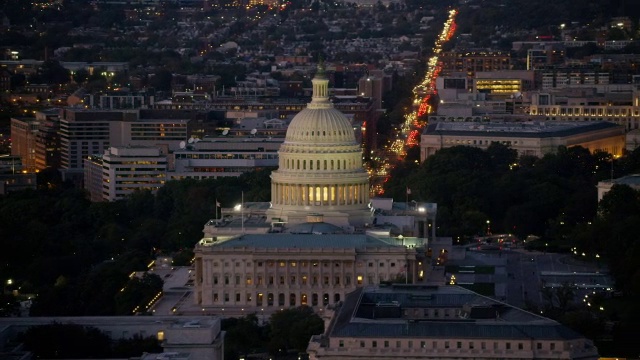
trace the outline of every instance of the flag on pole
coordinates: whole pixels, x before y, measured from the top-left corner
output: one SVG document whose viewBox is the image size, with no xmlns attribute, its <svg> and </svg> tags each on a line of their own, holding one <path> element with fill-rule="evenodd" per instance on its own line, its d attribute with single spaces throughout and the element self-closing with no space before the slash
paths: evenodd
<svg viewBox="0 0 640 360">
<path fill-rule="evenodd" d="M 411 194 L 411 189 L 407 187 L 406 188 L 406 194 L 409 195 Z"/>
<path fill-rule="evenodd" d="M 221 205 L 216 199 L 216 207 L 221 207 Z"/>
</svg>

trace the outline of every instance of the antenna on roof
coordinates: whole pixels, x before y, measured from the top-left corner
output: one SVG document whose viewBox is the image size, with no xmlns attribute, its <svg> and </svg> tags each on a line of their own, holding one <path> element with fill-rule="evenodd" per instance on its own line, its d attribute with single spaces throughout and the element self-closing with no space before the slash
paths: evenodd
<svg viewBox="0 0 640 360">
<path fill-rule="evenodd" d="M 253 128 L 250 132 L 251 135 L 255 136 L 257 132 L 257 129 Z"/>
<path fill-rule="evenodd" d="M 188 141 L 189 144 L 192 144 L 194 142 L 194 138 L 189 138 Z"/>
<path fill-rule="evenodd" d="M 228 135 L 229 131 L 230 130 L 226 129 L 224 131 L 223 129 L 222 135 L 224 136 Z"/>
<path fill-rule="evenodd" d="M 186 146 L 186 142 L 185 141 L 181 141 L 179 144 L 180 149 L 185 149 Z"/>
</svg>

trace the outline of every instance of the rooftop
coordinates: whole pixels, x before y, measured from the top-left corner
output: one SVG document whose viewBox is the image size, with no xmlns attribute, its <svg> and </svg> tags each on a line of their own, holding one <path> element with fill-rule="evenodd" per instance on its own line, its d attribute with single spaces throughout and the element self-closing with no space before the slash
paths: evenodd
<svg viewBox="0 0 640 360">
<path fill-rule="evenodd" d="M 438 122 L 430 124 L 426 127 L 423 134 L 428 135 L 449 135 L 472 136 L 484 135 L 498 137 L 518 137 L 539 138 L 568 136 L 573 135 L 606 129 L 617 128 L 621 128 L 621 126 L 616 124 L 604 121 L 593 122 L 581 121 L 564 122 L 556 121 L 550 121 L 548 122 L 515 122 L 493 123 L 459 122 Z"/>
<path fill-rule="evenodd" d="M 201 240 L 199 245 L 204 246 L 214 246 L 217 248 L 253 248 L 276 249 L 296 248 L 309 250 L 318 248 L 333 249 L 345 249 L 382 247 L 391 248 L 404 249 L 405 247 L 401 245 L 393 245 L 382 240 L 371 236 L 359 234 L 324 234 L 313 233 L 309 234 L 246 234 L 233 237 L 227 240 L 208 239 L 206 238 Z"/>
<path fill-rule="evenodd" d="M 359 289 L 348 295 L 338 312 L 334 325 L 329 334 L 330 337 L 403 337 L 452 338 L 537 339 L 572 339 L 583 338 L 581 335 L 554 321 L 475 293 L 469 290 L 456 286 L 395 285 L 388 287 L 381 287 L 373 289 Z M 404 309 L 426 309 L 429 308 L 453 308 L 458 310 L 455 316 L 448 318 L 430 318 L 422 317 L 422 310 L 419 316 L 409 317 L 405 315 Z"/>
</svg>

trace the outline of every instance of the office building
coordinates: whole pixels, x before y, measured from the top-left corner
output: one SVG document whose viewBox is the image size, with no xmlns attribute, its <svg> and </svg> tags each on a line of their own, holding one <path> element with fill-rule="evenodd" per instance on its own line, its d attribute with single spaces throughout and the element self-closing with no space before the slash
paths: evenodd
<svg viewBox="0 0 640 360">
<path fill-rule="evenodd" d="M 168 180 L 174 180 L 187 178 L 200 179 L 233 176 L 238 176 L 246 172 L 278 166 L 278 150 L 285 138 L 273 138 L 250 135 L 242 137 L 231 137 L 226 135 L 217 137 L 208 137 L 201 140 L 192 138 L 186 142 L 182 142 L 183 147 L 173 153 L 173 169 L 167 174 Z"/>
<path fill-rule="evenodd" d="M 441 149 L 456 146 L 471 146 L 485 149 L 495 142 L 506 145 L 518 151 L 519 155 L 542 157 L 544 154 L 556 152 L 559 146 L 583 146 L 592 152 L 598 150 L 607 152 L 615 156 L 621 156 L 625 145 L 625 138 L 624 127 L 608 122 L 572 122 L 549 121 L 545 122 L 506 122 L 502 123 L 478 122 L 437 122 L 429 124 L 425 129 L 421 137 L 421 162 Z"/>
<path fill-rule="evenodd" d="M 31 173 L 36 171 L 36 139 L 38 131 L 39 123 L 35 118 L 11 118 L 11 138 L 12 142 L 11 147 L 11 155 L 20 156 L 22 165 L 22 170 Z"/>
<path fill-rule="evenodd" d="M 415 286 L 395 285 L 390 287 L 360 288 L 348 295 L 343 302 L 323 313 L 325 320 L 325 334 L 312 336 L 307 351 L 311 360 L 325 359 L 329 360 L 382 359 L 422 359 L 574 359 L 599 360 L 598 352 L 592 341 L 553 320 L 528 312 L 477 294 L 458 286 Z"/>
<path fill-rule="evenodd" d="M 160 149 L 153 147 L 146 147 L 137 146 L 133 147 L 112 147 L 102 155 L 102 189 L 103 199 L 106 201 L 113 201 L 121 199 L 135 191 L 145 190 L 156 191 L 165 184 L 167 168 L 167 161 L 166 156 L 161 153 Z"/>
<path fill-rule="evenodd" d="M 59 109 L 48 109 L 42 111 L 36 112 L 36 119 L 39 123 L 38 130 L 36 134 L 35 153 L 35 166 L 37 171 L 43 170 L 47 168 L 51 168 L 56 169 L 60 168 L 61 159 L 60 136 L 59 132 L 60 126 Z"/>
</svg>

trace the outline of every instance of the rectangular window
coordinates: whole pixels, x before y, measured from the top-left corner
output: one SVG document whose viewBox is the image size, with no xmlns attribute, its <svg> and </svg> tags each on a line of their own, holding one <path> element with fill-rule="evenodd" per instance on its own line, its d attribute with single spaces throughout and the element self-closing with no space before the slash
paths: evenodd
<svg viewBox="0 0 640 360">
<path fill-rule="evenodd" d="M 284 285 L 285 283 L 285 278 L 284 276 L 280 276 L 279 279 L 279 283 L 280 285 Z"/>
<path fill-rule="evenodd" d="M 555 350 L 555 343 L 550 343 L 550 350 L 553 350 L 551 351 Z"/>
<path fill-rule="evenodd" d="M 536 346 L 538 350 L 542 349 L 542 343 L 538 342 L 536 345 Z"/>
<path fill-rule="evenodd" d="M 360 341 L 360 347 L 363 348 L 365 347 L 365 342 L 364 341 Z"/>
<path fill-rule="evenodd" d="M 252 278 L 251 276 L 247 276 L 246 279 L 246 285 L 252 285 Z"/>
<path fill-rule="evenodd" d="M 523 343 L 518 343 L 518 348 L 519 350 L 523 350 L 524 346 Z"/>
<path fill-rule="evenodd" d="M 241 297 L 240 293 L 236 293 L 235 300 L 236 302 L 240 302 Z"/>
<path fill-rule="evenodd" d="M 456 341 L 456 347 L 457 349 L 461 349 L 462 347 L 462 342 L 458 341 L 457 343 Z"/>
<path fill-rule="evenodd" d="M 362 275 L 358 275 L 357 278 L 357 283 L 358 285 L 362 285 L 363 283 L 363 277 Z"/>
<path fill-rule="evenodd" d="M 506 350 L 510 350 L 511 348 L 511 343 L 507 342 L 506 345 Z"/>
<path fill-rule="evenodd" d="M 473 342 L 469 342 L 469 349 L 474 349 L 474 343 Z"/>
<path fill-rule="evenodd" d="M 339 276 L 335 276 L 334 279 L 334 285 L 340 285 L 340 278 Z"/>
<path fill-rule="evenodd" d="M 389 347 L 389 341 L 386 341 L 385 339 L 384 343 L 384 347 L 387 348 Z"/>
<path fill-rule="evenodd" d="M 420 343 L 420 347 L 422 348 L 426 348 L 426 343 L 425 341 L 421 341 Z"/>
<path fill-rule="evenodd" d="M 344 340 L 339 340 L 339 347 L 342 348 L 344 347 Z"/>
<path fill-rule="evenodd" d="M 377 348 L 377 341 L 372 341 L 372 348 Z"/>
<path fill-rule="evenodd" d="M 396 348 L 400 348 L 401 346 L 401 341 L 396 341 Z"/>
<path fill-rule="evenodd" d="M 240 283 L 240 276 L 235 276 L 235 285 L 239 285 Z"/>
<path fill-rule="evenodd" d="M 449 349 L 450 347 L 449 341 L 445 341 L 444 345 L 445 349 Z"/>
</svg>

